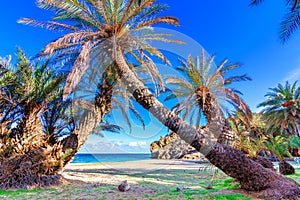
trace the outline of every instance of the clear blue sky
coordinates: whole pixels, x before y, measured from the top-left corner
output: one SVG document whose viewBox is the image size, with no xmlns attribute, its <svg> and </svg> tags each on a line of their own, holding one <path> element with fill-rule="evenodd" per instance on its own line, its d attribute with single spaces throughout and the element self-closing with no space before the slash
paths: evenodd
<svg viewBox="0 0 300 200">
<path fill-rule="evenodd" d="M 220 61 L 226 58 L 233 62 L 241 62 L 244 66 L 236 72 L 239 73 L 247 73 L 254 81 L 240 83 L 235 87 L 244 93 L 243 97 L 250 106 L 252 110 L 256 110 L 257 104 L 264 100 L 264 96 L 268 90 L 269 87 L 273 87 L 287 80 L 294 81 L 300 79 L 300 30 L 294 34 L 287 44 L 282 45 L 278 39 L 279 23 L 283 16 L 285 9 L 283 0 L 271 1 L 266 1 L 258 7 L 248 7 L 249 1 L 244 1 L 228 0 L 224 1 L 216 0 L 205 1 L 193 0 L 185 1 L 159 0 L 170 5 L 170 9 L 165 13 L 179 18 L 181 26 L 173 28 L 174 29 L 191 37 L 198 42 L 210 53 L 216 53 L 217 57 L 216 60 Z M 13 54 L 17 45 L 23 48 L 30 55 L 34 55 L 40 51 L 48 42 L 57 38 L 58 34 L 44 29 L 21 25 L 16 23 L 19 18 L 26 17 L 44 20 L 50 19 L 51 13 L 36 8 L 34 1 L 30 0 L 12 0 L 10 1 L 3 1 L 0 8 L 0 25 L 1 29 L 0 34 L 0 56 L 4 56 L 9 54 Z M 147 139 L 135 140 L 128 140 L 127 145 L 133 147 L 140 144 L 133 143 L 139 141 L 141 146 L 160 135 L 157 135 Z"/>
</svg>

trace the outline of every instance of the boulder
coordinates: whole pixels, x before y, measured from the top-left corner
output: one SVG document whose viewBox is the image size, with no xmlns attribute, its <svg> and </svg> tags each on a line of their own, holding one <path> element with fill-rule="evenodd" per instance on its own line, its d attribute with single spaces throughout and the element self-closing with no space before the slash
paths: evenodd
<svg viewBox="0 0 300 200">
<path fill-rule="evenodd" d="M 176 133 L 172 132 L 164 137 L 161 136 L 159 141 L 155 141 L 151 143 L 150 147 L 151 155 L 152 153 L 152 158 L 157 159 L 177 159 L 194 160 L 198 160 L 201 158 L 205 158 L 191 146 L 184 141 L 180 139 L 178 135 Z"/>
</svg>

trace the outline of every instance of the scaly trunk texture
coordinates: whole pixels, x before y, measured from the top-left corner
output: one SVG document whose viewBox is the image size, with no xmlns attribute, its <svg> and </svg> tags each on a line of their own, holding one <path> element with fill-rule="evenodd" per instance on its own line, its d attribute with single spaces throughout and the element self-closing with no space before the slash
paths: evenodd
<svg viewBox="0 0 300 200">
<path fill-rule="evenodd" d="M 37 187 L 41 187 L 53 185 L 57 185 L 60 181 L 61 177 L 58 173 L 62 170 L 63 164 L 62 158 L 63 156 L 62 148 L 58 145 L 49 145 L 47 136 L 42 129 L 42 123 L 39 117 L 41 112 L 41 108 L 32 106 L 31 107 L 29 114 L 23 122 L 23 131 L 13 137 L 9 137 L 10 130 L 5 129 L 5 123 L 1 124 L 0 142 L 1 146 L 0 153 L 0 189 L 14 189 L 21 188 L 28 189 Z"/>
<path fill-rule="evenodd" d="M 276 171 L 276 169 L 275 169 L 273 164 L 271 160 L 270 162 L 270 160 L 265 158 L 261 156 L 258 156 L 254 158 L 251 158 L 256 162 L 260 164 L 264 167 L 268 169 L 270 169 L 274 171 Z"/>
<path fill-rule="evenodd" d="M 290 175 L 295 173 L 295 171 L 294 167 L 284 160 L 281 160 L 279 163 L 279 172 L 284 175 Z"/>
<path fill-rule="evenodd" d="M 62 140 L 60 144 L 61 144 L 63 151 L 66 155 L 64 159 L 64 161 L 63 166 L 67 165 L 74 157 L 77 152 L 78 152 L 80 148 L 86 141 L 88 137 L 98 125 L 100 123 L 95 119 L 97 118 L 95 113 L 93 112 L 87 112 L 82 118 L 79 127 L 72 133 L 67 137 Z"/>
<path fill-rule="evenodd" d="M 88 137 L 99 124 L 102 120 L 103 116 L 111 111 L 112 107 L 112 103 L 111 98 L 112 96 L 113 86 L 109 84 L 102 84 L 97 86 L 100 91 L 100 93 L 96 95 L 94 108 L 88 108 L 93 110 L 87 111 L 82 117 L 81 115 L 81 120 L 79 128 L 72 133 L 61 141 L 61 144 L 63 148 L 64 153 L 67 155 L 64 160 L 64 166 L 68 164 L 74 157 L 81 147 L 86 141 Z"/>
<path fill-rule="evenodd" d="M 300 107 L 298 108 L 290 109 L 289 114 L 293 116 L 296 128 L 296 130 L 294 131 L 296 131 L 295 135 L 296 133 L 296 136 L 300 137 Z"/>
<path fill-rule="evenodd" d="M 103 83 L 105 84 L 98 85 L 98 89 L 100 89 L 100 93 L 95 97 L 95 111 L 98 123 L 99 122 L 101 122 L 104 115 L 110 113 L 110 112 L 112 108 L 112 99 L 111 101 L 113 90 L 113 86 L 107 83 Z"/>
<path fill-rule="evenodd" d="M 297 133 L 297 136 L 300 137 L 300 115 L 299 113 L 295 119 L 295 122 L 297 130 L 296 129 Z"/>
<path fill-rule="evenodd" d="M 213 106 L 214 99 L 209 92 L 209 89 L 205 87 L 203 87 L 201 88 L 196 90 L 198 104 L 203 112 L 207 120 L 208 124 L 209 127 L 210 123 L 211 125 L 213 112 L 215 112 L 214 105 Z M 218 143 L 224 144 L 234 140 L 234 133 L 231 129 L 229 122 L 228 122 L 226 118 L 224 124 L 221 134 L 217 137 L 219 138 L 215 138 Z"/>
<path fill-rule="evenodd" d="M 129 91 L 134 96 L 136 101 L 140 104 L 172 131 L 176 132 L 181 138 L 207 157 L 210 162 L 230 176 L 237 179 L 241 184 L 242 188 L 251 191 L 263 191 L 262 195 L 270 198 L 271 199 L 295 199 L 300 196 L 300 187 L 294 180 L 283 177 L 255 162 L 240 151 L 228 146 L 224 146 L 221 144 L 214 143 L 202 133 L 184 122 L 175 114 L 161 104 L 135 75 L 130 69 L 126 62 L 121 50 L 117 49 L 114 56 L 118 73 L 124 83 Z M 222 126 L 218 127 L 222 129 L 224 123 L 224 119 L 217 119 L 221 116 L 217 114 L 211 118 L 214 122 L 215 118 Z M 217 126 L 211 127 L 209 132 L 219 131 Z"/>
</svg>

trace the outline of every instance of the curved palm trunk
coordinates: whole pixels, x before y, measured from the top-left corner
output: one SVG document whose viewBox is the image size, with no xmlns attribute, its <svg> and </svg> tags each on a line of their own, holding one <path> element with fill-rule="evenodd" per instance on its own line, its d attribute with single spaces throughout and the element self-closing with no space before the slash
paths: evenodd
<svg viewBox="0 0 300 200">
<path fill-rule="evenodd" d="M 76 130 L 67 137 L 62 140 L 61 143 L 63 150 L 66 155 L 64 162 L 64 166 L 68 164 L 74 157 L 81 147 L 87 141 L 88 137 L 99 124 L 102 120 L 103 116 L 111 111 L 112 107 L 112 103 L 111 98 L 112 96 L 113 86 L 109 84 L 102 84 L 97 86 L 99 90 L 100 88 L 100 92 L 95 98 L 95 104 L 91 111 L 89 107 L 83 116 L 81 116 L 81 120 L 80 125 L 77 130 Z"/>
<path fill-rule="evenodd" d="M 211 96 L 209 92 L 204 92 L 205 88 L 203 88 L 195 92 L 197 93 L 198 104 L 203 112 L 207 120 L 208 124 L 208 126 L 213 123 L 212 118 L 214 114 L 216 111 L 215 109 L 217 105 L 214 105 L 214 100 L 212 96 Z M 223 144 L 227 142 L 232 141 L 234 138 L 234 133 L 231 129 L 230 125 L 227 119 L 224 119 L 224 124 L 222 130 L 222 132 L 216 137 L 218 138 L 214 138 L 213 141 Z M 218 112 L 218 114 L 222 115 L 223 118 L 225 118 L 221 112 Z"/>
<path fill-rule="evenodd" d="M 258 164 L 251 159 L 247 157 L 240 151 L 228 146 L 224 146 L 220 144 L 214 143 L 202 133 L 184 122 L 176 115 L 161 104 L 135 75 L 128 66 L 124 58 L 123 54 L 120 50 L 116 50 L 115 55 L 115 60 L 118 73 L 124 83 L 127 87 L 130 93 L 132 93 L 138 103 L 140 104 L 171 130 L 175 132 L 184 140 L 200 152 L 205 155 L 208 160 L 228 175 L 239 180 L 243 189 L 257 191 L 265 190 L 263 195 L 270 197 L 271 199 L 286 198 L 292 199 L 300 195 L 300 186 L 292 180 L 284 177 Z M 213 122 L 224 124 L 224 119 L 217 114 L 211 118 Z M 210 132 L 219 131 L 214 129 L 214 127 L 210 127 Z M 215 126 L 216 128 L 221 126 Z"/>
</svg>

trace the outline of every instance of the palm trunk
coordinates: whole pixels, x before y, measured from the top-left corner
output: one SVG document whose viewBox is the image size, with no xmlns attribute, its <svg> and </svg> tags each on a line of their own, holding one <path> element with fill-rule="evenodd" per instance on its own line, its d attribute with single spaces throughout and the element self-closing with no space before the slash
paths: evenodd
<svg viewBox="0 0 300 200">
<path fill-rule="evenodd" d="M 264 195 L 272 199 L 285 198 L 293 199 L 300 195 L 300 186 L 292 180 L 279 175 L 272 171 L 264 168 L 263 166 L 258 164 L 251 159 L 247 157 L 240 151 L 227 146 L 214 143 L 202 133 L 184 122 L 176 115 L 160 103 L 136 76 L 130 69 L 126 62 L 122 52 L 120 50 L 116 50 L 115 55 L 115 60 L 118 73 L 124 83 L 129 91 L 134 97 L 136 101 L 140 104 L 172 131 L 176 132 L 180 137 L 204 155 L 205 155 L 208 160 L 228 175 L 238 180 L 243 188 L 247 190 L 258 191 L 264 190 Z M 222 127 L 224 120 L 220 115 L 216 113 L 215 116 L 212 116 L 212 121 L 216 122 L 216 126 L 210 127 L 210 132 L 219 131 L 216 127 Z"/>
<path fill-rule="evenodd" d="M 209 126 L 214 123 L 212 118 L 214 113 L 216 112 L 217 105 L 212 105 L 214 104 L 216 100 L 211 96 L 209 92 L 202 91 L 206 89 L 204 87 L 202 88 L 195 92 L 197 92 L 197 96 L 198 104 L 203 112 L 207 120 Z M 217 143 L 223 144 L 227 142 L 232 141 L 234 138 L 234 133 L 231 129 L 230 125 L 227 119 L 226 120 L 221 112 L 217 112 L 219 114 L 224 118 L 224 124 L 222 130 L 223 131 L 219 134 L 218 134 L 216 138 L 210 138 L 215 142 L 219 142 Z M 213 134 L 216 135 L 216 133 Z M 204 96 L 205 94 L 205 98 Z"/>
<path fill-rule="evenodd" d="M 26 117 L 22 124 L 23 128 L 22 132 L 7 140 L 0 140 L 2 147 L 0 151 L 0 189 L 12 189 L 23 188 L 28 189 L 36 187 L 42 187 L 59 184 L 61 177 L 58 173 L 62 170 L 62 162 L 61 158 L 62 154 L 62 148 L 58 145 L 49 145 L 47 135 L 43 132 L 41 119 L 39 118 L 42 108 L 37 106 L 31 106 L 30 111 Z M 3 134 L 5 135 L 9 134 L 9 131 Z"/>
<path fill-rule="evenodd" d="M 98 85 L 100 92 L 95 98 L 95 104 L 93 108 L 87 108 L 87 109 L 84 115 L 80 117 L 81 121 L 80 120 L 80 125 L 77 130 L 76 130 L 67 137 L 62 140 L 61 143 L 63 150 L 66 155 L 64 162 L 64 166 L 68 164 L 74 157 L 81 147 L 86 141 L 88 137 L 99 124 L 102 120 L 105 114 L 107 114 L 111 111 L 112 107 L 112 103 L 111 101 L 113 86 L 109 84 L 102 84 Z"/>
<path fill-rule="evenodd" d="M 295 125 L 296 127 L 295 133 L 299 138 L 300 136 L 300 108 L 295 108 L 295 110 L 290 110 L 290 114 L 293 116 Z"/>
<path fill-rule="evenodd" d="M 296 132 L 298 137 L 300 137 L 300 113 L 298 117 L 297 115 L 295 119 L 296 129 L 297 129 Z"/>
<path fill-rule="evenodd" d="M 285 160 L 281 160 L 279 163 L 279 172 L 284 175 L 290 175 L 295 173 L 295 171 L 294 167 Z"/>
</svg>

